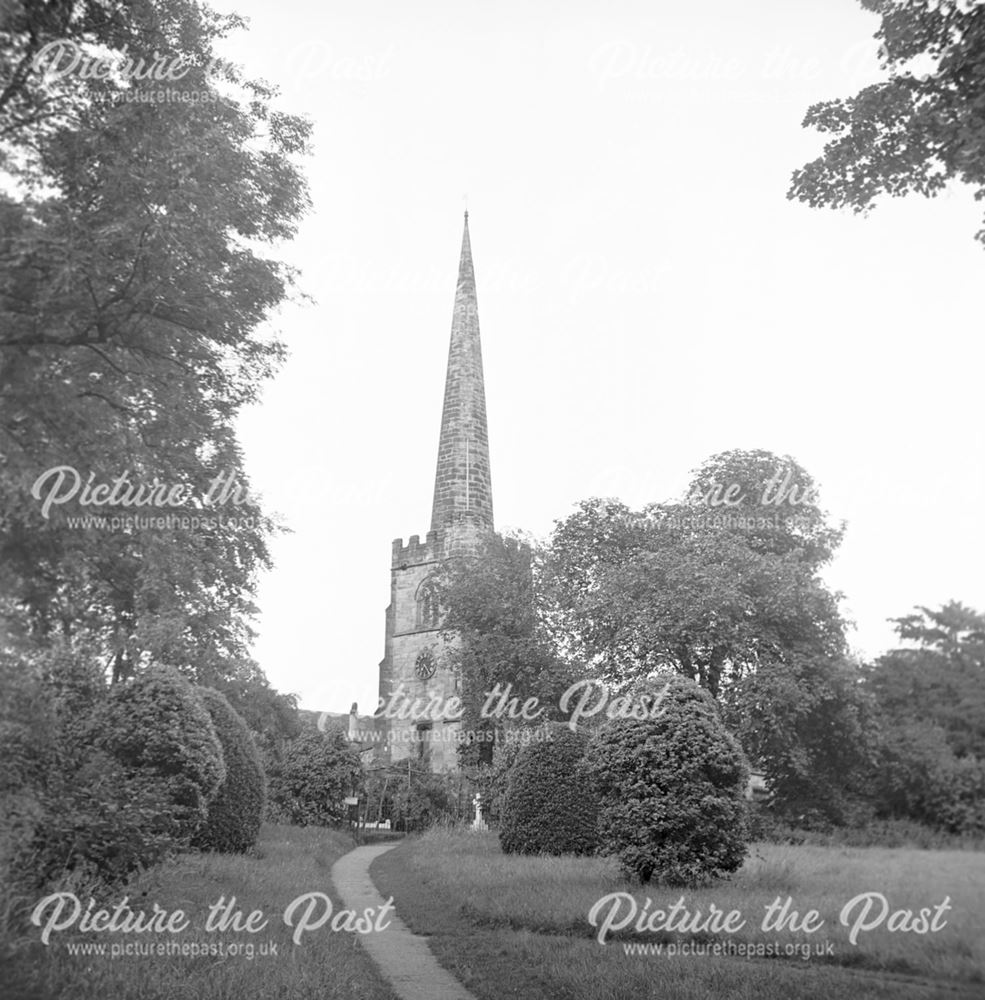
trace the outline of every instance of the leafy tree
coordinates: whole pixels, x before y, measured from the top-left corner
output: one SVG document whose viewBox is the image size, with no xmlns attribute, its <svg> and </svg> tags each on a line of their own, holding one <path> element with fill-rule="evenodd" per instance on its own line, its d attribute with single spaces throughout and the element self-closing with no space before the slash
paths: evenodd
<svg viewBox="0 0 985 1000">
<path fill-rule="evenodd" d="M 890 651 L 865 671 L 865 687 L 878 708 L 878 768 L 874 791 L 876 807 L 881 815 L 908 818 L 954 833 L 980 833 L 985 827 L 982 791 L 985 774 L 985 617 L 955 601 L 935 610 L 923 607 L 895 621 L 900 638 L 915 645 Z"/>
<path fill-rule="evenodd" d="M 929 721 L 910 718 L 893 720 L 883 715 L 880 719 L 877 747 L 877 770 L 873 788 L 876 810 L 881 816 L 910 819 L 937 826 L 932 804 L 942 764 L 953 757 L 941 727 Z"/>
<path fill-rule="evenodd" d="M 715 696 L 763 663 L 781 660 L 793 654 L 837 655 L 845 646 L 836 595 L 829 592 L 817 573 L 840 541 L 840 529 L 829 528 L 815 501 L 795 507 L 764 509 L 758 502 L 776 472 L 789 473 L 808 491 L 814 485 L 794 460 L 757 452 L 732 452 L 716 456 L 696 473 L 683 503 L 650 505 L 637 513 L 616 500 L 588 500 L 556 528 L 547 553 L 552 628 L 608 682 L 618 686 L 668 667 L 698 682 Z M 747 492 L 752 496 L 732 507 L 714 507 L 713 485 L 723 500 L 734 483 L 736 501 Z"/>
<path fill-rule="evenodd" d="M 44 514 L 31 489 L 43 472 L 64 465 L 108 483 L 125 473 L 133 484 L 181 486 L 189 499 L 174 509 L 114 509 L 112 513 L 218 514 L 201 506 L 218 473 L 237 486 L 249 487 L 235 433 L 236 412 L 252 400 L 283 358 L 283 347 L 260 328 L 293 287 L 293 272 L 264 251 L 292 235 L 308 203 L 305 184 L 293 160 L 306 149 L 309 125 L 274 108 L 275 91 L 232 67 L 214 68 L 214 43 L 243 22 L 190 0 L 75 3 L 17 4 L 7 14 L 0 50 L 0 163 L 11 193 L 0 195 L 0 452 L 5 456 L 0 502 L 4 517 L 0 554 L 13 594 L 30 612 L 38 636 L 69 631 L 97 636 L 118 678 L 130 676 L 151 659 L 175 665 L 207 682 L 247 657 L 255 575 L 268 563 L 267 540 L 274 524 L 248 495 L 234 511 L 248 522 L 191 529 L 136 526 L 90 531 L 66 525 L 66 515 L 106 512 L 80 506 L 79 497 Z M 197 100 L 142 101 L 160 82 L 46 73 L 34 58 L 55 39 L 65 39 L 87 53 L 181 59 L 184 78 L 167 86 Z"/>
<path fill-rule="evenodd" d="M 915 613 L 895 620 L 900 639 L 915 645 L 894 650 L 881 657 L 866 673 L 866 686 L 877 701 L 885 718 L 899 722 L 916 721 L 940 726 L 947 744 L 958 757 L 973 754 L 985 758 L 985 616 L 956 602 L 950 602 L 937 611 L 922 607 Z"/>
<path fill-rule="evenodd" d="M 795 551 L 801 563 L 818 569 L 829 562 L 843 539 L 844 525 L 832 526 L 820 505 L 818 485 L 802 466 L 789 456 L 780 456 L 762 449 L 728 451 L 713 455 L 693 472 L 684 502 L 692 514 L 703 509 L 712 515 L 730 513 L 736 518 L 745 518 L 741 538 L 756 552 L 785 556 Z M 683 516 L 686 512 L 682 509 L 671 511 Z"/>
<path fill-rule="evenodd" d="M 538 698 L 541 719 L 547 719 L 572 679 L 572 671 L 553 646 L 540 618 L 538 587 L 538 559 L 530 542 L 495 535 L 474 555 L 448 560 L 436 578 L 440 604 L 443 612 L 442 631 L 451 641 L 451 659 L 460 676 L 464 730 L 501 733 L 509 711 L 504 711 L 499 718 L 482 716 L 482 709 L 489 693 L 497 687 L 517 700 L 518 708 L 529 698 Z M 461 746 L 464 764 L 492 763 L 494 739 L 485 739 Z"/>
<path fill-rule="evenodd" d="M 271 775 L 269 794 L 276 812 L 288 822 L 300 825 L 334 826 L 346 818 L 345 797 L 357 793 L 362 783 L 362 770 L 359 755 L 343 734 L 334 730 L 322 733 L 317 730 L 304 729 L 288 748 L 283 763 L 276 773 Z"/>
<path fill-rule="evenodd" d="M 694 682 L 672 674 L 635 687 L 634 694 L 650 710 L 646 719 L 614 718 L 600 727 L 592 738 L 584 760 L 600 802 L 599 823 L 600 850 L 616 855 L 627 875 L 638 877 L 644 885 L 652 879 L 670 885 L 693 885 L 740 868 L 746 852 L 746 810 L 743 796 L 748 777 L 748 766 L 739 744 L 720 721 L 713 697 Z"/>
<path fill-rule="evenodd" d="M 949 746 L 943 728 L 933 722 L 912 718 L 892 720 L 884 717 L 879 731 L 873 797 L 875 811 L 881 817 L 910 820 L 951 833 L 981 835 L 985 832 L 985 761 L 972 755 L 957 757 Z"/>
<path fill-rule="evenodd" d="M 879 195 L 901 196 L 913 192 L 933 198 L 953 179 L 972 186 L 978 199 L 985 197 L 985 123 L 979 106 L 985 83 L 985 6 L 958 0 L 860 0 L 863 7 L 878 14 L 881 20 L 875 36 L 881 43 L 881 61 L 889 79 L 862 89 L 856 96 L 817 103 L 808 110 L 803 124 L 831 136 L 821 156 L 794 173 L 789 195 L 813 206 L 850 207 L 859 212 L 871 209 Z M 975 236 L 985 243 L 984 227 Z"/>
<path fill-rule="evenodd" d="M 242 853 L 249 850 L 255 845 L 265 813 L 266 781 L 259 754 L 244 720 L 234 711 L 226 698 L 213 688 L 199 688 L 198 694 L 211 718 L 221 745 L 225 767 L 225 777 L 208 807 L 207 819 L 194 838 L 193 846 L 214 851 Z"/>
<path fill-rule="evenodd" d="M 588 740 L 585 735 L 560 726 L 552 728 L 549 739 L 533 742 L 521 750 L 510 772 L 500 817 L 499 839 L 505 853 L 592 854 L 597 846 L 596 826 L 599 804 L 585 770 L 585 756 Z"/>
<path fill-rule="evenodd" d="M 263 758 L 273 762 L 281 762 L 285 745 L 299 734 L 301 726 L 296 696 L 282 693 L 274 689 L 256 663 L 252 659 L 238 662 L 234 668 L 212 673 L 209 681 L 210 685 L 222 693 L 235 711 L 246 723 Z"/>
<path fill-rule="evenodd" d="M 873 705 L 861 688 L 859 668 L 847 660 L 792 656 L 788 660 L 763 663 L 756 672 L 743 677 L 729 694 L 724 716 L 751 759 L 764 769 L 776 812 L 803 826 L 850 823 L 864 818 L 865 803 L 871 792 L 870 777 L 877 763 Z"/>
</svg>

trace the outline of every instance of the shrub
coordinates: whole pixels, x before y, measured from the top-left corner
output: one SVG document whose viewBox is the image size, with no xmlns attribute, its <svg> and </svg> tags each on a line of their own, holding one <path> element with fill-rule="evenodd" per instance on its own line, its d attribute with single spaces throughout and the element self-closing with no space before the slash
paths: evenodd
<svg viewBox="0 0 985 1000">
<path fill-rule="evenodd" d="M 879 768 L 874 785 L 874 797 L 877 813 L 881 819 L 908 820 L 936 829 L 947 835 L 980 837 L 985 834 L 985 763 L 974 756 L 957 757 L 949 745 L 944 727 L 931 721 L 911 719 L 900 721 L 884 716 L 879 742 Z"/>
<path fill-rule="evenodd" d="M 46 774 L 52 770 L 52 739 L 55 717 L 45 693 L 37 662 L 0 647 L 0 760 L 4 761 L 0 773 L 0 929 L 5 924 L 20 894 L 33 892 L 37 882 L 30 860 L 36 854 L 33 843 L 45 813 L 40 794 Z"/>
<path fill-rule="evenodd" d="M 5 802 L 5 817 L 0 834 L 0 855 L 15 892 L 26 894 L 68 875 L 91 886 L 121 882 L 139 868 L 150 865 L 187 840 L 188 831 L 170 793 L 167 764 L 150 769 L 119 758 L 110 751 L 113 719 L 119 728 L 146 736 L 148 718 L 131 719 L 119 706 L 120 692 L 110 693 L 100 668 L 86 650 L 63 643 L 19 657 L 20 681 L 11 685 L 4 666 L 3 688 L 20 715 L 16 725 L 7 717 L 0 729 L 0 750 L 9 763 L 0 782 Z M 196 714 L 190 725 L 199 725 L 203 718 Z"/>
<path fill-rule="evenodd" d="M 206 819 L 208 806 L 226 776 L 223 754 L 213 723 L 191 684 L 172 668 L 152 667 L 129 682 L 114 685 L 101 705 L 96 708 L 90 730 L 91 743 L 118 763 L 123 771 L 143 783 L 156 781 L 174 822 L 175 840 L 186 844 Z"/>
<path fill-rule="evenodd" d="M 440 774 L 416 774 L 412 779 L 409 789 L 406 780 L 397 779 L 392 785 L 391 816 L 394 828 L 409 831 L 421 831 L 437 824 L 452 822 L 455 817 L 455 798 L 452 779 Z"/>
<path fill-rule="evenodd" d="M 985 763 L 972 756 L 958 758 L 949 753 L 939 764 L 935 772 L 934 788 L 930 795 L 930 803 L 936 825 L 942 830 L 955 835 L 980 837 L 985 835 Z"/>
<path fill-rule="evenodd" d="M 941 762 L 953 757 L 941 725 L 925 720 L 907 720 L 900 722 L 882 716 L 878 738 L 878 765 L 873 782 L 873 797 L 880 817 L 911 819 L 936 826 L 938 819 L 935 800 L 941 775 Z"/>
<path fill-rule="evenodd" d="M 645 719 L 612 719 L 599 728 L 590 743 L 585 760 L 600 800 L 599 831 L 602 848 L 618 857 L 624 871 L 646 883 L 653 879 L 672 885 L 693 885 L 739 868 L 746 853 L 746 804 L 743 797 L 749 771 L 739 744 L 722 725 L 711 694 L 679 675 L 634 692 L 634 698 L 651 706 L 660 703 Z"/>
<path fill-rule="evenodd" d="M 208 807 L 207 819 L 194 838 L 193 845 L 202 849 L 230 853 L 247 851 L 255 845 L 264 816 L 266 791 L 264 773 L 259 754 L 244 720 L 231 706 L 225 696 L 212 688 L 200 688 L 198 694 L 211 718 L 221 745 L 225 766 L 225 778 Z"/>
<path fill-rule="evenodd" d="M 275 815 L 297 825 L 338 825 L 346 816 L 345 797 L 356 792 L 361 785 L 362 773 L 359 755 L 342 733 L 333 730 L 323 733 L 316 730 L 305 730 L 291 742 L 276 776 L 271 778 L 270 793 Z"/>
<path fill-rule="evenodd" d="M 503 850 L 508 853 L 592 854 L 597 846 L 596 829 L 598 803 L 583 768 L 583 761 L 588 741 L 585 736 L 562 726 L 557 726 L 548 731 L 551 738 L 531 743 L 519 751 L 509 777 L 501 811 L 499 837 Z"/>
<path fill-rule="evenodd" d="M 59 880 L 67 871 L 89 883 L 113 884 L 123 882 L 135 871 L 155 863 L 187 840 L 187 831 L 173 811 L 166 783 L 156 776 L 127 769 L 109 755 L 90 749 L 74 770 L 51 779 L 39 797 L 43 812 L 30 851 L 23 861 L 37 887 Z"/>
<path fill-rule="evenodd" d="M 407 762 L 396 761 L 384 770 L 376 769 L 364 782 L 361 799 L 361 814 L 366 821 L 390 820 L 392 829 L 406 831 L 422 831 L 439 824 L 446 825 L 456 822 L 458 818 L 459 791 L 462 779 L 457 776 L 413 771 L 408 785 Z"/>
</svg>

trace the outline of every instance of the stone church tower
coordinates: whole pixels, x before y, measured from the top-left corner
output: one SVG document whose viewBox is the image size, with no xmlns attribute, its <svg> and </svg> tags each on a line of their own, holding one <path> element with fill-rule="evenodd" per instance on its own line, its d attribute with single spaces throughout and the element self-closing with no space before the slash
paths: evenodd
<svg viewBox="0 0 985 1000">
<path fill-rule="evenodd" d="M 448 665 L 448 645 L 439 637 L 440 613 L 432 578 L 443 558 L 472 550 L 494 530 L 486 409 L 475 280 L 466 212 L 452 322 L 434 488 L 431 525 L 423 543 L 418 535 L 411 535 L 406 546 L 399 537 L 392 542 L 391 599 L 386 612 L 385 653 L 379 667 L 379 695 L 384 706 L 426 705 L 432 698 L 440 707 L 434 720 L 379 717 L 381 757 L 389 763 L 412 758 L 434 771 L 456 770 L 459 722 L 447 719 L 443 708 L 450 697 L 458 694 L 458 680 Z"/>
</svg>

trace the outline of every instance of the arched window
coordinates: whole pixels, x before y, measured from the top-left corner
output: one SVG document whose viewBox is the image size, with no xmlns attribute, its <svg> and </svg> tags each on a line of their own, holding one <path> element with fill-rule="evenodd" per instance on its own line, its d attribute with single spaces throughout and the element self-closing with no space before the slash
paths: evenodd
<svg viewBox="0 0 985 1000">
<path fill-rule="evenodd" d="M 440 621 L 440 609 L 438 599 L 437 590 L 433 582 L 429 579 L 420 584 L 417 594 L 417 619 L 418 627 L 424 629 L 438 628 Z"/>
</svg>

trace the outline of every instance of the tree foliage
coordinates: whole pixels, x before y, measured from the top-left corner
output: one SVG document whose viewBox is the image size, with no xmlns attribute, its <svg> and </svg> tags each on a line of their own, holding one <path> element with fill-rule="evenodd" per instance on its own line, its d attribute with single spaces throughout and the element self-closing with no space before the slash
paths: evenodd
<svg viewBox="0 0 985 1000">
<path fill-rule="evenodd" d="M 954 833 L 981 834 L 985 826 L 985 616 L 955 601 L 935 610 L 924 607 L 896 620 L 898 636 L 913 645 L 890 651 L 865 671 L 865 687 L 876 705 L 878 725 L 877 768 L 873 791 L 875 806 L 882 816 L 909 818 Z"/>
<path fill-rule="evenodd" d="M 617 855 L 624 871 L 645 884 L 652 880 L 671 885 L 694 885 L 740 868 L 746 852 L 746 809 L 743 797 L 749 769 L 739 744 L 723 726 L 712 696 L 693 682 L 674 674 L 637 687 L 634 693 L 649 706 L 658 705 L 660 710 L 645 719 L 611 719 L 594 733 L 586 755 L 586 765 L 600 801 L 599 826 L 600 850 Z"/>
<path fill-rule="evenodd" d="M 284 348 L 264 326 L 292 290 L 295 275 L 277 259 L 274 245 L 291 237 L 309 202 L 297 161 L 306 148 L 309 124 L 277 109 L 274 89 L 214 60 L 216 42 L 245 23 L 193 0 L 71 0 L 0 4 L 0 623 L 16 619 L 20 637 L 17 658 L 30 666 L 25 687 L 4 671 L 3 689 L 48 724 L 35 732 L 5 726 L 4 737 L 37 752 L 32 766 L 20 750 L 14 782 L 33 834 L 34 861 L 21 860 L 47 877 L 91 865 L 99 878 L 117 878 L 189 841 L 222 778 L 223 760 L 212 723 L 185 680 L 155 663 L 224 689 L 250 712 L 250 723 L 279 735 L 291 726 L 292 704 L 272 692 L 248 652 L 256 575 L 268 564 L 267 542 L 275 525 L 249 491 L 234 421 L 281 362 Z M 86 487 L 120 482 L 122 491 L 180 490 L 185 497 L 168 505 L 85 501 Z M 72 499 L 43 508 L 54 468 L 78 484 Z M 130 66 L 163 62 L 180 73 L 166 81 L 123 71 Z M 119 516 L 120 523 L 89 528 L 68 523 L 76 515 Z M 219 475 L 235 499 L 223 507 L 206 500 Z M 179 518 L 172 526 L 136 522 L 149 515 Z M 94 60 L 115 67 L 109 74 L 82 71 Z"/>
<path fill-rule="evenodd" d="M 305 728 L 288 748 L 283 763 L 271 777 L 269 792 L 274 808 L 288 822 L 298 825 L 336 826 L 346 818 L 345 797 L 357 793 L 362 783 L 362 770 L 359 755 L 342 733 L 332 730 L 324 733 Z"/>
<path fill-rule="evenodd" d="M 572 669 L 558 654 L 542 622 L 539 589 L 539 555 L 529 542 L 495 535 L 475 554 L 446 561 L 436 579 L 443 616 L 442 631 L 449 639 L 453 668 L 459 672 L 463 710 L 463 729 L 490 732 L 505 720 L 481 716 L 484 701 L 497 685 L 521 705 L 527 698 L 536 698 L 546 720 L 572 678 Z M 494 744 L 492 739 L 462 746 L 463 763 L 490 762 Z"/>
<path fill-rule="evenodd" d="M 698 682 L 716 696 L 763 663 L 781 660 L 793 654 L 839 654 L 845 642 L 836 599 L 817 574 L 840 541 L 841 530 L 829 527 L 815 499 L 799 505 L 761 504 L 762 495 L 775 475 L 797 483 L 806 497 L 814 497 L 814 483 L 796 462 L 764 452 L 733 452 L 715 456 L 696 473 L 682 503 L 652 505 L 634 512 L 619 501 L 595 499 L 581 503 L 577 511 L 557 525 L 547 553 L 553 628 L 611 684 L 620 685 L 668 667 Z M 722 500 L 733 486 L 734 507 L 714 506 L 716 486 Z"/>
<path fill-rule="evenodd" d="M 856 96 L 817 103 L 808 110 L 803 124 L 831 137 L 820 157 L 794 173 L 789 196 L 815 206 L 850 207 L 859 212 L 870 209 L 881 194 L 900 196 L 913 192 L 933 198 L 953 179 L 971 186 L 977 199 L 985 198 L 985 120 L 981 108 L 981 96 L 985 88 L 985 6 L 964 0 L 861 0 L 862 6 L 878 14 L 881 20 L 875 36 L 881 43 L 880 57 L 888 79 L 864 88 Z M 985 243 L 985 226 L 975 236 Z"/>
<path fill-rule="evenodd" d="M 727 699 L 724 716 L 752 761 L 765 770 L 775 812 L 802 826 L 850 823 L 862 818 L 870 791 L 870 778 L 877 761 L 874 706 L 861 687 L 859 668 L 848 660 L 794 656 L 785 661 L 769 662 L 740 680 Z"/>
<path fill-rule="evenodd" d="M 0 165 L 9 183 L 0 198 L 0 444 L 5 466 L 0 488 L 0 557 L 18 601 L 30 610 L 37 634 L 70 631 L 97 636 L 120 678 L 152 660 L 179 666 L 206 683 L 246 662 L 255 575 L 268 563 L 267 540 L 275 525 L 249 494 L 220 511 L 202 505 L 217 475 L 248 489 L 234 424 L 238 409 L 252 401 L 283 358 L 283 346 L 261 328 L 292 288 L 293 273 L 268 251 L 272 244 L 291 237 L 308 203 L 304 181 L 294 161 L 306 149 L 308 123 L 276 110 L 272 88 L 213 62 L 215 42 L 243 23 L 191 0 L 13 4 L 0 43 Z M 67 516 L 108 512 L 81 505 L 81 494 L 44 514 L 31 489 L 44 472 L 63 465 L 100 484 L 125 474 L 132 484 L 181 486 L 189 499 L 175 508 L 111 508 L 110 514 L 212 515 L 213 524 L 192 528 L 131 525 L 110 531 L 69 527 Z M 87 57 L 180 59 L 184 77 L 166 88 L 191 100 L 143 100 L 162 87 L 158 81 L 47 72 L 36 58 L 47 44 L 60 38 Z"/>
<path fill-rule="evenodd" d="M 897 632 L 901 640 L 914 644 L 885 653 L 866 673 L 866 686 L 877 700 L 884 715 L 892 719 L 931 723 L 941 728 L 946 743 L 957 756 L 975 755 L 985 758 L 985 616 L 956 602 L 950 602 L 938 610 L 921 607 L 909 615 L 896 619 Z"/>
</svg>

